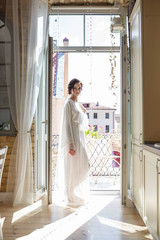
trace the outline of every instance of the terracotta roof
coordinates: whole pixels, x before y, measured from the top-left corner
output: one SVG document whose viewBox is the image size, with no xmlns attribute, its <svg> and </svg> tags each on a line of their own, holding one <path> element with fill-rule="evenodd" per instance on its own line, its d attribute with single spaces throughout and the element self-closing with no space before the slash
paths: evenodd
<svg viewBox="0 0 160 240">
<path fill-rule="evenodd" d="M 117 110 L 114 108 L 112 108 L 104 106 L 94 106 L 92 107 L 86 108 L 86 110 Z"/>
<path fill-rule="evenodd" d="M 116 110 L 116 108 L 111 108 L 106 106 L 100 105 L 98 105 L 94 103 L 81 103 L 85 106 L 86 110 Z M 87 104 L 91 105 L 88 107 L 86 107 Z"/>
</svg>

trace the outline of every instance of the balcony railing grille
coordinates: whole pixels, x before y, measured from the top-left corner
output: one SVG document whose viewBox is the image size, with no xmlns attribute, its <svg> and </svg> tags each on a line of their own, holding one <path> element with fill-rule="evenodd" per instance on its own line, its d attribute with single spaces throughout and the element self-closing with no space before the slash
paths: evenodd
<svg viewBox="0 0 160 240">
<path fill-rule="evenodd" d="M 88 152 L 90 168 L 90 177 L 93 177 L 95 184 L 97 181 L 98 177 L 107 176 L 120 176 L 120 147 L 121 143 L 120 137 L 120 133 L 114 133 L 109 133 L 103 136 L 102 138 L 98 139 L 90 138 L 86 139 L 86 141 Z M 52 155 L 53 165 L 52 163 L 53 168 L 52 170 L 53 178 L 54 180 L 58 153 L 58 151 L 59 135 L 53 135 L 52 138 Z"/>
</svg>

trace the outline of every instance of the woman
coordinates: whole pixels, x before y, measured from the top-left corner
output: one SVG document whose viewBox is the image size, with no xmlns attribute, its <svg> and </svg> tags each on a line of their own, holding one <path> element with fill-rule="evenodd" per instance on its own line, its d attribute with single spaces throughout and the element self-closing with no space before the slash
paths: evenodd
<svg viewBox="0 0 160 240">
<path fill-rule="evenodd" d="M 59 201 L 64 200 L 67 204 L 76 205 L 82 205 L 86 203 L 88 199 L 89 187 L 88 177 L 89 169 L 88 155 L 87 154 L 85 139 L 85 128 L 88 127 L 88 122 L 85 108 L 78 102 L 78 98 L 81 92 L 83 85 L 78 79 L 72 79 L 68 85 L 68 92 L 71 96 L 65 102 L 62 120 L 59 144 L 59 150 L 57 167 L 55 181 L 55 200 Z"/>
</svg>

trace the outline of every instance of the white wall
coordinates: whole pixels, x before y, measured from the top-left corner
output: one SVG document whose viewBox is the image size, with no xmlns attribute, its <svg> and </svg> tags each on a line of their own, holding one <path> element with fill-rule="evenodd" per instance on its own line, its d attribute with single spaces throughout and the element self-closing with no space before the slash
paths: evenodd
<svg viewBox="0 0 160 240">
<path fill-rule="evenodd" d="M 106 125 L 109 125 L 109 131 L 110 131 L 115 128 L 114 124 L 115 122 L 114 111 L 116 110 L 107 110 L 109 109 L 105 110 L 88 110 L 88 108 L 86 112 L 89 113 L 89 123 L 91 126 L 96 125 L 98 125 L 98 129 L 97 129 L 98 131 L 100 127 L 103 127 L 103 130 L 105 133 Z M 97 113 L 98 114 L 97 119 L 93 119 L 94 113 Z M 109 113 L 109 119 L 106 119 L 105 117 L 105 113 Z"/>
</svg>

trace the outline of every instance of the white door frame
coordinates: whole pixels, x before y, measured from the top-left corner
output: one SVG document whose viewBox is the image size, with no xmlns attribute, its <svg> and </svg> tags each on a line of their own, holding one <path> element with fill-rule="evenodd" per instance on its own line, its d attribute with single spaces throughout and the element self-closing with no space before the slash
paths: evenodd
<svg viewBox="0 0 160 240">
<path fill-rule="evenodd" d="M 45 59 L 43 63 L 42 75 L 41 80 L 39 96 L 39 103 L 37 104 L 37 108 L 35 116 L 35 168 L 35 176 L 34 197 L 34 201 L 36 201 L 40 199 L 46 192 L 47 188 L 47 183 L 48 169 L 47 165 L 48 159 L 48 114 L 47 116 L 48 110 L 46 109 L 48 106 L 48 99 L 47 95 L 48 89 L 48 83 L 47 78 L 46 78 L 48 74 L 47 65 L 47 54 L 45 51 Z"/>
<path fill-rule="evenodd" d="M 121 77 L 121 117 L 122 115 L 121 127 L 122 135 L 121 133 L 122 138 L 121 149 L 122 149 L 121 156 L 121 168 L 121 203 L 125 205 L 128 204 L 128 167 L 127 161 L 128 157 L 127 145 L 128 139 L 128 110 L 127 112 L 128 106 L 128 96 L 127 92 L 128 86 L 128 82 L 127 75 L 128 77 L 127 68 L 127 36 L 123 36 L 122 38 L 121 49 L 121 70 L 122 68 Z M 52 188 L 51 175 L 52 177 L 51 169 L 52 165 L 51 161 L 52 153 L 52 142 L 51 144 L 52 138 L 52 132 L 51 134 L 52 126 L 52 120 L 51 113 L 49 114 L 50 118 L 50 123 L 48 124 L 50 131 L 49 129 L 50 135 L 49 151 L 48 172 L 48 179 L 49 199 L 49 203 L 52 203 Z M 50 14 L 63 14 L 63 8 L 58 8 L 57 13 L 55 9 L 50 9 Z M 65 7 L 65 14 L 71 14 L 75 13 L 75 15 L 78 11 L 76 7 L 76 12 L 74 12 L 74 9 L 68 8 L 67 11 Z M 51 69 L 49 69 L 49 86 L 51 87 L 51 81 L 50 77 L 52 73 L 51 74 Z M 106 48 L 101 48 L 100 51 L 106 52 L 111 50 L 107 48 Z M 49 108 L 51 111 L 52 107 L 52 95 L 51 93 L 50 100 L 50 106 Z M 59 46 L 58 51 L 65 51 L 64 47 L 60 47 Z M 93 11 L 89 14 L 91 14 L 95 13 L 94 10 L 97 8 L 91 10 Z M 51 61 L 51 51 L 49 54 L 50 56 L 49 61 Z M 111 9 L 110 11 L 109 9 L 110 13 L 114 14 L 113 8 L 111 13 Z M 95 52 L 98 52 L 98 48 L 96 46 Z M 83 14 L 84 12 L 81 10 L 79 13 Z M 101 14 L 102 12 L 100 11 L 96 14 Z M 76 49 L 72 48 L 71 52 L 75 50 Z M 94 47 L 92 47 L 92 51 L 94 52 Z M 115 49 L 115 51 L 119 51 L 119 49 Z M 105 14 L 108 14 L 107 10 Z M 115 12 L 118 13 L 117 10 Z M 86 50 L 87 52 L 87 47 Z M 84 48 L 83 51 L 84 53 Z"/>
<path fill-rule="evenodd" d="M 126 88 L 127 90 L 126 68 L 126 35 L 121 37 L 121 115 L 122 119 L 121 124 L 121 137 L 122 135 L 121 144 L 121 200 L 122 204 L 126 205 L 127 187 L 127 146 L 126 141 L 127 143 L 127 105 L 126 103 L 127 99 Z"/>
<path fill-rule="evenodd" d="M 129 182 L 131 178 L 130 177 L 131 174 L 130 169 L 131 159 L 128 159 L 132 156 L 129 153 L 129 146 L 131 139 L 129 139 L 130 135 L 130 130 L 129 132 L 130 127 L 129 110 L 128 101 L 130 101 L 129 85 L 128 76 L 129 78 L 128 67 L 128 62 L 127 41 L 127 35 L 123 35 L 121 39 L 121 71 L 122 69 L 121 76 L 121 114 L 122 118 L 121 127 L 122 134 L 121 149 L 121 156 L 122 161 L 121 174 L 121 200 L 124 205 L 133 207 L 133 203 L 130 195 Z M 129 163 L 130 160 L 130 165 Z"/>
<path fill-rule="evenodd" d="M 48 39 L 48 179 L 47 185 L 48 195 L 48 204 L 51 204 L 52 202 L 52 101 L 53 85 L 51 81 L 52 81 L 52 75 L 53 57 L 53 39 L 54 38 L 50 37 Z"/>
</svg>

